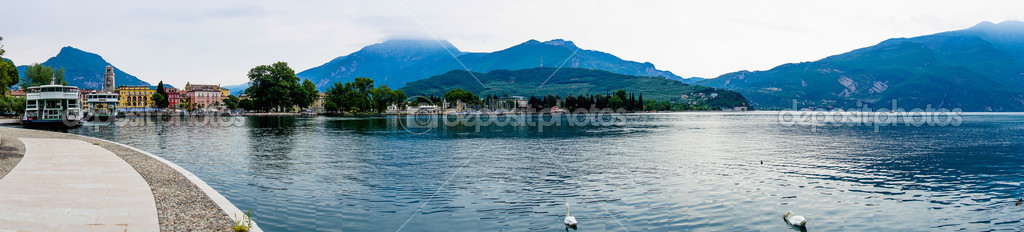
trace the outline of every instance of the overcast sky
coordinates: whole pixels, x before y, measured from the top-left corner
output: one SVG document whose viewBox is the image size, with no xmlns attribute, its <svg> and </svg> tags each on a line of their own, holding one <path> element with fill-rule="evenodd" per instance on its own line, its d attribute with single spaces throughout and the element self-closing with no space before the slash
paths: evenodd
<svg viewBox="0 0 1024 232">
<path fill-rule="evenodd" d="M 530 39 L 547 40 L 559 38 L 573 41 L 581 48 L 608 52 L 627 60 L 654 63 L 657 68 L 671 71 L 681 76 L 713 77 L 738 70 L 765 70 L 784 63 L 815 60 L 861 47 L 873 45 L 888 38 L 917 36 L 970 27 L 982 21 L 1024 20 L 1024 1 L 934 1 L 864 1 L 771 1 L 761 0 L 739 1 L 549 1 L 416 1 L 412 0 L 348 1 L 190 1 L 5 1 L 0 19 L 0 31 L 8 58 L 20 65 L 41 62 L 55 55 L 64 45 L 99 54 L 117 67 L 150 83 L 161 81 L 178 86 L 188 82 L 231 85 L 246 82 L 246 71 L 257 65 L 286 61 L 298 72 L 389 38 L 439 38 L 448 40 L 462 51 L 489 52 L 506 48 Z"/>
</svg>

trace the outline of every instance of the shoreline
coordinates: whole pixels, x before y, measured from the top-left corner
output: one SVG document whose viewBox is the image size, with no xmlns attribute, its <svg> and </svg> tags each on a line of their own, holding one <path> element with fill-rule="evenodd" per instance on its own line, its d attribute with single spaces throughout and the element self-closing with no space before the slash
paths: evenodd
<svg viewBox="0 0 1024 232">
<path fill-rule="evenodd" d="M 24 144 L 17 138 L 52 138 L 75 139 L 93 143 L 115 154 L 127 163 L 140 174 L 150 187 L 157 207 L 157 213 L 161 231 L 230 231 L 236 219 L 241 217 L 241 211 L 224 197 L 192 173 L 167 160 L 136 148 L 115 142 L 81 135 L 11 127 L 0 127 L 0 179 L 15 168 L 25 153 Z M 262 231 L 254 221 L 251 231 Z"/>
</svg>

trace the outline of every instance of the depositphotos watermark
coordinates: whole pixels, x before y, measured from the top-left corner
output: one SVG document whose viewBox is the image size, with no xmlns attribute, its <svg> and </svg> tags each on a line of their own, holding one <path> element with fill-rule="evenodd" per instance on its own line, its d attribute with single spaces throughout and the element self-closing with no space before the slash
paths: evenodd
<svg viewBox="0 0 1024 232">
<path fill-rule="evenodd" d="M 963 122 L 963 111 L 959 108 L 933 108 L 930 104 L 923 108 L 914 108 L 907 110 L 898 106 L 897 102 L 894 98 L 891 102 L 891 108 L 881 108 L 873 109 L 863 102 L 857 101 L 857 108 L 828 110 L 818 109 L 799 109 L 796 100 L 793 100 L 793 108 L 778 112 L 779 123 L 784 126 L 800 126 L 815 127 L 826 126 L 873 127 L 876 132 L 882 127 L 889 126 L 908 126 L 919 127 L 924 126 L 935 127 L 960 126 Z"/>
<path fill-rule="evenodd" d="M 406 131 L 416 134 L 424 134 L 440 127 L 468 127 L 473 128 L 475 132 L 480 132 L 482 127 L 536 127 L 539 132 L 543 132 L 545 127 L 582 127 L 586 126 L 599 127 L 622 126 L 627 120 L 626 110 L 621 108 L 613 110 L 609 108 L 599 109 L 594 106 L 590 108 L 580 108 L 569 111 L 546 109 L 538 111 L 532 107 L 525 108 L 513 107 L 493 109 L 485 108 L 460 112 L 446 112 L 432 103 L 428 98 L 418 96 L 407 99 L 413 102 L 423 102 L 417 108 L 402 120 L 400 124 Z"/>
<path fill-rule="evenodd" d="M 94 117 L 85 125 L 92 126 L 109 126 L 113 125 L 119 127 L 145 127 L 159 124 L 171 126 L 194 127 L 232 127 L 245 125 L 245 118 L 233 116 L 219 112 L 189 114 L 154 112 L 146 113 L 130 112 L 126 112 L 116 117 Z M 64 124 L 70 126 L 80 122 L 64 120 Z"/>
</svg>

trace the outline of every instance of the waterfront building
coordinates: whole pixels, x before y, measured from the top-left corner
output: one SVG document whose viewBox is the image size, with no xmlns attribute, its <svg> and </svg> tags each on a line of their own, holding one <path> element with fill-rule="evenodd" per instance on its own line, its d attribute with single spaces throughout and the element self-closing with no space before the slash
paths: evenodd
<svg viewBox="0 0 1024 232">
<path fill-rule="evenodd" d="M 222 88 L 221 86 L 220 90 L 221 94 L 221 99 L 220 99 L 223 103 L 223 100 L 230 96 L 230 90 L 225 88 Z"/>
<path fill-rule="evenodd" d="M 166 91 L 168 96 L 167 96 L 169 103 L 168 108 L 178 108 L 181 98 L 181 93 L 178 89 L 172 88 L 165 88 L 165 92 Z"/>
<path fill-rule="evenodd" d="M 15 90 L 10 90 L 10 96 L 14 97 L 25 98 L 26 96 L 26 92 L 19 89 L 13 89 Z"/>
<path fill-rule="evenodd" d="M 192 108 L 199 109 L 207 109 L 217 107 L 221 105 L 221 92 L 218 90 L 214 90 L 207 89 L 203 90 L 195 90 L 186 92 L 186 99 L 187 97 Z"/>
<path fill-rule="evenodd" d="M 527 98 L 522 96 L 510 96 L 512 97 L 505 96 L 507 97 L 503 97 L 499 98 L 499 102 L 500 102 L 502 107 L 507 109 L 518 108 L 525 108 L 529 107 Z"/>
<path fill-rule="evenodd" d="M 225 89 L 218 85 L 193 84 L 187 83 L 185 87 L 184 98 L 187 98 L 191 108 L 198 109 L 204 109 L 211 110 L 215 108 L 219 108 L 222 104 L 222 99 L 227 96 L 223 95 Z"/>
<path fill-rule="evenodd" d="M 143 109 L 153 107 L 155 103 L 151 100 L 151 96 L 156 93 L 156 86 L 120 86 L 116 88 L 116 90 L 119 97 L 119 105 L 124 109 L 132 110 L 133 109 Z"/>
<path fill-rule="evenodd" d="M 318 113 L 322 113 L 326 112 L 325 107 L 324 109 L 324 104 L 326 100 L 327 94 L 322 92 L 317 94 L 319 95 L 318 96 L 316 100 L 313 104 L 311 108 L 312 108 L 313 112 Z M 247 98 L 249 97 L 248 96 L 244 94 L 241 95 L 243 95 Z"/>
<path fill-rule="evenodd" d="M 185 87 L 185 92 L 198 91 L 215 91 L 220 92 L 221 88 L 219 85 L 194 84 L 188 83 L 187 83 Z"/>
</svg>

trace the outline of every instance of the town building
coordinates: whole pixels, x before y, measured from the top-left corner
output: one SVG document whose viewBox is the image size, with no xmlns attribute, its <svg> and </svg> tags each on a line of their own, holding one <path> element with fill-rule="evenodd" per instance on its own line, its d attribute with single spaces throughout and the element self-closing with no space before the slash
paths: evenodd
<svg viewBox="0 0 1024 232">
<path fill-rule="evenodd" d="M 167 93 L 168 102 L 169 102 L 168 108 L 179 108 L 181 97 L 181 93 L 178 89 L 172 88 L 164 88 Z"/>
<path fill-rule="evenodd" d="M 317 98 L 314 102 L 311 108 L 314 113 L 322 113 L 326 112 L 326 109 L 324 108 L 324 104 L 326 100 L 327 96 L 327 94 L 322 92 L 318 93 L 318 97 Z"/>
<path fill-rule="evenodd" d="M 529 107 L 527 98 L 522 96 L 505 96 L 498 99 L 502 108 L 508 109 L 521 108 L 525 108 Z"/>
<path fill-rule="evenodd" d="M 222 88 L 218 85 L 213 85 L 195 84 L 187 83 L 185 87 L 184 98 L 186 98 L 192 109 L 209 109 L 216 108 L 222 105 Z"/>
<path fill-rule="evenodd" d="M 105 69 L 104 78 L 104 84 L 101 90 L 104 92 L 113 92 L 116 90 L 114 69 L 113 67 L 108 65 Z"/>
<path fill-rule="evenodd" d="M 88 94 L 99 93 L 100 91 L 101 90 L 89 89 L 79 89 L 80 94 L 79 95 L 79 99 L 82 104 L 84 110 L 88 110 L 88 104 L 87 106 L 88 100 L 87 96 Z"/>
<path fill-rule="evenodd" d="M 156 93 L 156 86 L 120 86 L 116 88 L 116 90 L 119 97 L 119 105 L 125 109 L 143 109 L 152 107 L 156 104 L 150 99 L 152 95 Z"/>
<path fill-rule="evenodd" d="M 26 92 L 22 90 L 18 89 L 13 89 L 15 90 L 10 90 L 10 96 L 15 97 L 24 98 L 22 99 L 26 98 Z"/>
<path fill-rule="evenodd" d="M 221 100 L 223 103 L 223 100 L 230 96 L 230 90 L 225 88 L 220 88 L 221 96 Z"/>
</svg>

